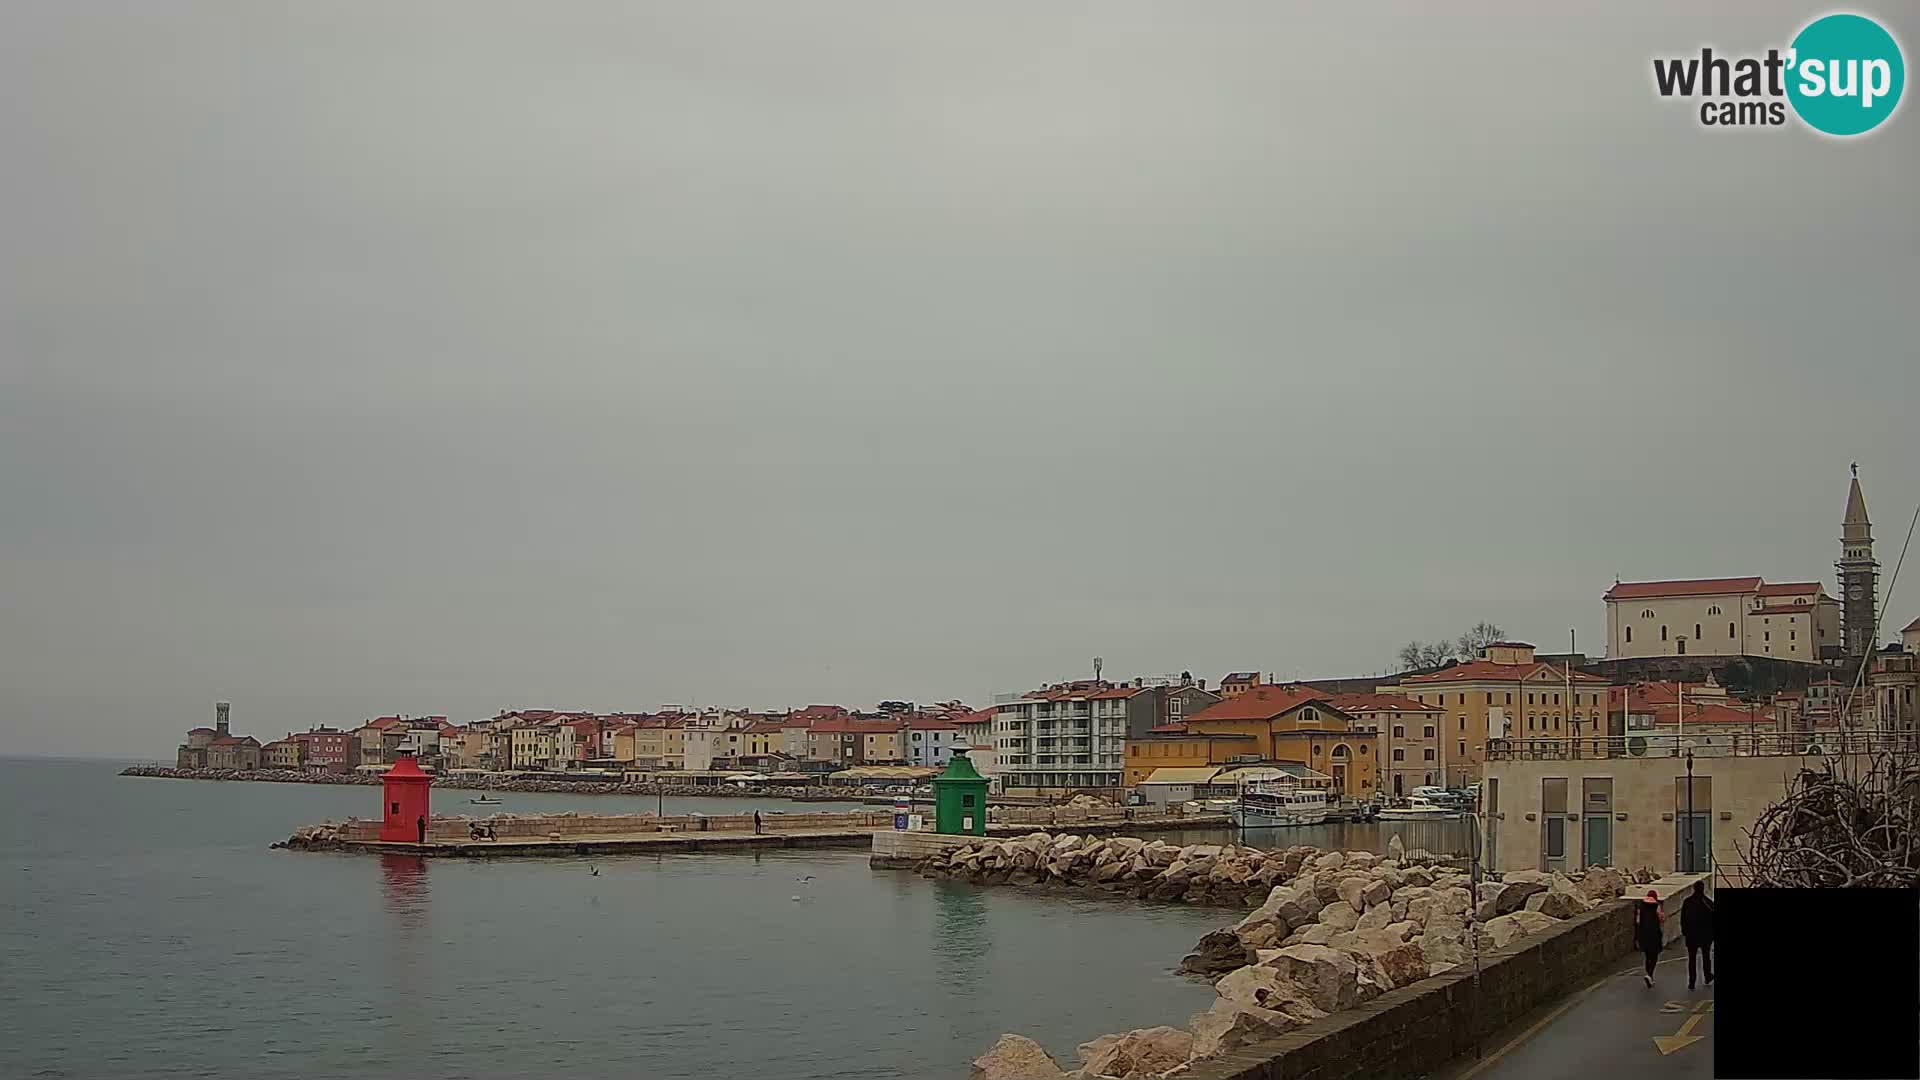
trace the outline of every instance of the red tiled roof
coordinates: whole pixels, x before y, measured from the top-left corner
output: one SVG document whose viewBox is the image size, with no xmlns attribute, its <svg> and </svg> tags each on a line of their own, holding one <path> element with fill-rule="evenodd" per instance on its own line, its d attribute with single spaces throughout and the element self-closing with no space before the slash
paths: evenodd
<svg viewBox="0 0 1920 1080">
<path fill-rule="evenodd" d="M 1916 632 L 1920 632 L 1920 618 L 1916 618 L 1914 621 L 1903 628 L 1902 633 Z"/>
<path fill-rule="evenodd" d="M 779 721 L 762 720 L 754 723 L 745 729 L 748 733 L 761 734 L 779 734 L 785 729 Z"/>
<path fill-rule="evenodd" d="M 1090 700 L 1101 700 L 1126 699 L 1144 692 L 1143 688 L 1133 687 L 1117 687 L 1103 690 L 1087 695 Z"/>
<path fill-rule="evenodd" d="M 889 734 L 898 732 L 901 725 L 893 721 L 842 719 L 831 719 L 816 722 L 811 729 L 816 732 L 834 734 L 845 733 L 868 734 Z"/>
<path fill-rule="evenodd" d="M 1752 593 L 1763 585 L 1760 576 L 1747 577 L 1636 582 L 1617 582 L 1602 598 L 1612 600 Z"/>
<path fill-rule="evenodd" d="M 930 730 L 947 731 L 958 730 L 958 725 L 952 721 L 941 717 L 925 716 L 917 716 L 906 720 L 904 727 L 914 730 Z"/>
<path fill-rule="evenodd" d="M 1267 685 L 1254 687 L 1235 697 L 1214 703 L 1187 717 L 1187 721 L 1216 720 L 1271 719 L 1311 702 L 1327 702 L 1333 695 L 1309 687 Z"/>
<path fill-rule="evenodd" d="M 217 729 L 205 727 L 198 727 L 191 729 L 188 733 L 189 735 L 205 733 L 208 734 L 217 734 Z"/>
<path fill-rule="evenodd" d="M 1823 587 L 1817 582 L 1802 582 L 1800 583 L 1767 583 L 1760 585 L 1757 591 L 1760 596 L 1796 596 L 1821 592 Z"/>
<path fill-rule="evenodd" d="M 1403 680 L 1403 684 L 1430 684 L 1482 681 L 1513 682 L 1532 677 L 1542 670 L 1550 672 L 1555 679 L 1564 679 L 1563 668 L 1543 662 L 1520 664 L 1501 664 L 1486 660 L 1476 660 L 1426 675 L 1410 676 Z M 1571 675 L 1574 682 L 1583 684 L 1604 683 L 1605 679 L 1575 670 Z"/>
<path fill-rule="evenodd" d="M 953 717 L 953 721 L 957 724 L 975 724 L 991 722 L 995 714 L 993 708 L 988 708 L 968 712 Z"/>
<path fill-rule="evenodd" d="M 230 735 L 214 739 L 211 745 L 219 746 L 232 746 L 241 745 L 251 742 L 257 744 L 257 740 L 251 736 L 234 736 Z"/>
<path fill-rule="evenodd" d="M 1349 713 L 1373 711 L 1404 711 L 1437 712 L 1443 711 L 1440 706 L 1426 704 L 1402 695 L 1375 693 L 1334 694 L 1327 700 L 1336 708 Z"/>
</svg>

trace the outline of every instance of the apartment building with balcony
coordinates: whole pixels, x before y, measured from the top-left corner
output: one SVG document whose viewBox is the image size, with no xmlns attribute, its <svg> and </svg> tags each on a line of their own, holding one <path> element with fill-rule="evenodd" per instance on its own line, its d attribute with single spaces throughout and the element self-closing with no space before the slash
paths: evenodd
<svg viewBox="0 0 1920 1080">
<path fill-rule="evenodd" d="M 1122 783 L 1129 716 L 1128 702 L 1143 688 L 1117 685 L 1101 680 L 1081 680 L 1055 684 L 1027 694 L 996 694 L 991 734 L 996 766 L 1004 792 L 1011 794 L 1050 795 L 1090 789 L 1119 789 Z"/>
</svg>

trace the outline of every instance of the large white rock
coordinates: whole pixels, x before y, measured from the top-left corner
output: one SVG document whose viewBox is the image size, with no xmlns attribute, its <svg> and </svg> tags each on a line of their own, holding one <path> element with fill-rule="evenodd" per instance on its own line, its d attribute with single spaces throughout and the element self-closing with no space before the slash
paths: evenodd
<svg viewBox="0 0 1920 1080">
<path fill-rule="evenodd" d="M 1028 1038 L 1014 1034 L 1003 1034 L 990 1050 L 972 1061 L 971 1077 L 975 1080 L 1062 1080 L 1067 1075 L 1039 1044 Z"/>
<path fill-rule="evenodd" d="M 1334 903 L 1322 908 L 1318 915 L 1320 924 L 1330 926 L 1337 930 L 1352 930 L 1360 918 L 1360 913 L 1353 907 L 1345 903 Z"/>
<path fill-rule="evenodd" d="M 1338 896 L 1358 913 L 1364 912 L 1366 907 L 1364 892 L 1367 882 L 1364 878 L 1352 877 L 1337 882 Z"/>
<path fill-rule="evenodd" d="M 1215 985 L 1217 1008 L 1242 1008 L 1285 1015 L 1297 1024 L 1322 1018 L 1327 1013 L 1315 1006 L 1306 992 L 1296 985 L 1278 969 L 1266 964 L 1277 956 L 1277 952 L 1272 956 L 1262 955 L 1260 965 L 1241 969 L 1221 978 Z"/>
<path fill-rule="evenodd" d="M 1094 1055 L 1086 1060 L 1084 1073 L 1091 1076 L 1123 1078 L 1153 1077 L 1185 1064 L 1191 1057 L 1195 1040 L 1193 1033 L 1183 1029 L 1160 1026 L 1127 1032 L 1100 1047 Z"/>
<path fill-rule="evenodd" d="M 1391 907 L 1387 905 L 1377 905 L 1368 908 L 1357 920 L 1353 928 L 1357 931 L 1369 931 L 1382 929 L 1394 922 Z"/>
<path fill-rule="evenodd" d="M 1365 908 L 1370 908 L 1388 903 L 1393 891 L 1391 884 L 1385 880 L 1372 880 L 1363 883 L 1362 894 Z"/>
<path fill-rule="evenodd" d="M 1203 1059 L 1286 1033 L 1300 1024 L 1284 1014 L 1261 1009 L 1242 1008 L 1223 1001 L 1216 1003 L 1215 1007 L 1192 1017 L 1189 1027 L 1194 1036 L 1191 1052 L 1193 1059 Z"/>
<path fill-rule="evenodd" d="M 1588 869 L 1583 878 L 1578 884 L 1583 895 L 1590 900 L 1601 901 L 1616 898 L 1623 894 L 1627 884 L 1625 875 L 1613 868 L 1594 867 Z"/>
<path fill-rule="evenodd" d="M 1325 946 L 1309 944 L 1296 944 L 1279 950 L 1279 954 L 1261 965 L 1277 971 L 1304 992 L 1315 1007 L 1330 1013 L 1351 1007 L 1358 999 L 1357 967 L 1352 957 L 1341 951 Z"/>
</svg>

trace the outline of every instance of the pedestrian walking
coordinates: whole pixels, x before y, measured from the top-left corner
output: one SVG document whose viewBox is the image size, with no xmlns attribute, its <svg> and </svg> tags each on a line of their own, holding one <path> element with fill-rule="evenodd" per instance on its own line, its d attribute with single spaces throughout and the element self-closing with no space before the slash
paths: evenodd
<svg viewBox="0 0 1920 1080">
<path fill-rule="evenodd" d="M 1658 956 L 1663 946 L 1664 930 L 1664 916 L 1657 893 L 1650 889 L 1641 903 L 1636 905 L 1635 918 L 1635 937 L 1637 946 L 1645 956 L 1645 982 L 1648 987 L 1654 986 L 1654 973 Z"/>
<path fill-rule="evenodd" d="M 1705 894 L 1703 882 L 1696 882 L 1691 893 L 1684 902 L 1681 911 L 1681 927 L 1688 955 L 1689 990 L 1696 988 L 1696 958 L 1701 959 L 1707 985 L 1714 982 L 1712 952 L 1714 936 L 1714 904 Z"/>
<path fill-rule="evenodd" d="M 762 820 L 760 811 L 756 809 L 753 813 L 754 833 L 759 835 L 762 830 Z"/>
</svg>

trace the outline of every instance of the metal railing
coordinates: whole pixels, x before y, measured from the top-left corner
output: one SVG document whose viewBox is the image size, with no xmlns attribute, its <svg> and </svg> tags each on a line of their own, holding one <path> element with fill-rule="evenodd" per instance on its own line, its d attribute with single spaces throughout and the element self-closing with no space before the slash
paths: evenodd
<svg viewBox="0 0 1920 1080">
<path fill-rule="evenodd" d="M 1746 732 L 1703 729 L 1697 732 L 1664 732 L 1628 735 L 1551 738 L 1489 739 L 1487 746 L 1487 760 L 1550 760 L 1604 758 L 1679 758 L 1691 751 L 1695 757 L 1764 757 L 1801 756 L 1810 757 L 1873 753 L 1914 753 L 1920 746 L 1915 733 L 1855 730 L 1777 731 Z"/>
</svg>

